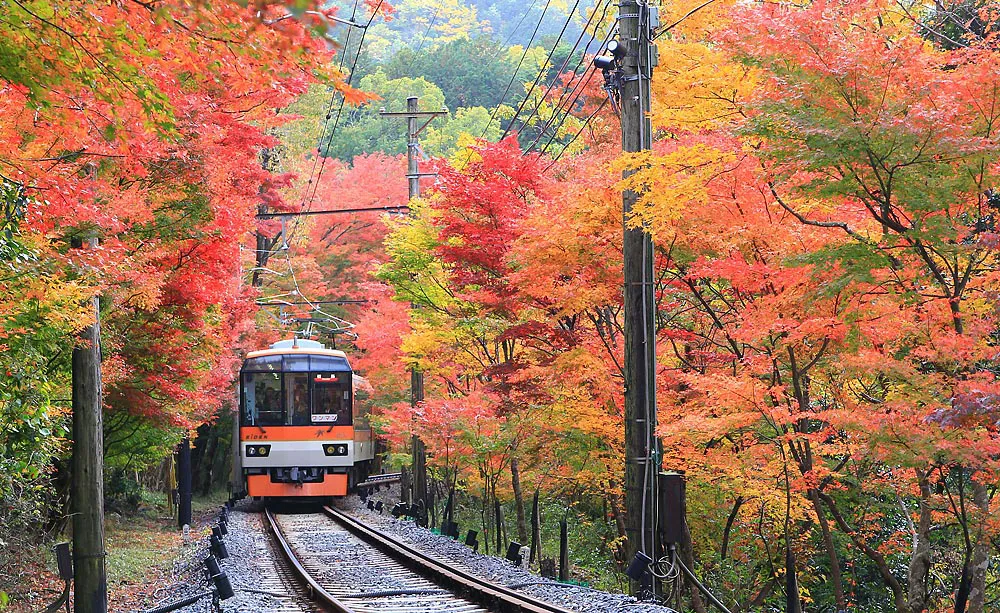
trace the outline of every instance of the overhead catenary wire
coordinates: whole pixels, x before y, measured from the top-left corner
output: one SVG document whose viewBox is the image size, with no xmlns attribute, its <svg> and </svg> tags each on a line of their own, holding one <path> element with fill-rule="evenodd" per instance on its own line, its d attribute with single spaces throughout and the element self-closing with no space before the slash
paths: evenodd
<svg viewBox="0 0 1000 613">
<path fill-rule="evenodd" d="M 317 149 L 317 155 L 313 158 L 313 162 L 300 206 L 305 206 L 309 188 L 312 185 L 317 166 L 320 162 L 322 150 L 318 144 Z M 327 123 L 331 117 L 337 94 L 335 87 L 331 93 L 323 125 L 323 130 L 319 138 L 319 144 L 321 144 L 327 128 Z M 340 56 L 338 68 L 338 72 L 342 74 L 349 45 L 354 26 L 348 28 L 346 37 L 343 48 L 343 52 Z M 351 22 L 354 22 L 360 0 L 355 0 L 352 11 Z"/>
<path fill-rule="evenodd" d="M 362 32 L 357 51 L 354 56 L 350 72 L 346 81 L 346 85 L 350 86 L 356 73 L 356 68 L 363 49 L 366 36 L 368 31 L 384 0 L 378 0 Z M 307 211 L 315 198 L 316 193 L 323 174 L 328 156 L 324 155 L 322 145 L 319 149 L 318 154 L 321 159 L 319 171 L 314 182 L 312 184 L 312 193 L 304 204 Z M 327 140 L 326 149 L 331 145 L 340 121 L 346 101 L 346 96 L 342 94 L 340 103 L 333 127 L 330 131 Z M 293 233 L 297 224 L 296 222 L 293 226 Z"/>
<path fill-rule="evenodd" d="M 331 102 L 324 123 L 324 133 L 320 138 L 320 144 L 317 149 L 317 157 L 319 161 L 319 170 L 314 180 L 311 173 L 305 189 L 307 196 L 303 200 L 304 213 L 308 214 L 315 196 L 326 165 L 326 156 L 322 155 L 323 148 L 322 143 L 331 114 L 330 110 L 336 97 L 336 89 L 331 96 Z M 289 275 L 294 285 L 296 294 L 316 312 L 336 322 L 343 330 L 349 330 L 354 324 L 324 311 L 314 302 L 301 292 L 289 254 L 290 249 L 285 249 L 284 253 Z M 349 87 L 356 72 L 356 68 L 363 49 L 365 40 L 368 30 L 378 13 L 384 0 L 379 0 L 363 28 L 363 32 L 356 51 L 346 83 Z M 338 126 L 347 98 L 342 94 L 334 126 L 330 131 L 327 140 L 327 148 L 331 142 Z M 295 217 L 291 228 L 284 234 L 282 244 L 291 247 L 291 239 L 295 234 L 301 215 Z M 343 71 L 344 61 L 347 55 L 346 50 L 350 43 L 351 30 L 349 30 L 345 42 L 345 52 L 341 57 L 339 70 Z M 356 11 L 360 0 L 355 0 L 351 21 L 355 21 Z M 314 158 L 313 172 L 318 161 Z M 310 321 L 308 329 L 310 332 L 313 325 Z M 312 193 L 308 194 L 311 186 Z"/>
</svg>

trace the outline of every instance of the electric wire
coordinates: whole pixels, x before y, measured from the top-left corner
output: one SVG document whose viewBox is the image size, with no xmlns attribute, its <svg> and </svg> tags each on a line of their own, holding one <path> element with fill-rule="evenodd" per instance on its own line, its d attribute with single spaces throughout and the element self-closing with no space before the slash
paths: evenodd
<svg viewBox="0 0 1000 613">
<path fill-rule="evenodd" d="M 584 37 L 591 26 L 603 3 L 604 11 L 601 18 L 602 22 L 610 4 L 610 0 L 599 0 L 594 6 L 576 41 L 557 72 L 557 76 L 565 74 L 570 61 L 576 53 Z M 548 128 L 554 120 L 574 81 L 572 80 L 564 85 L 557 103 L 553 105 L 553 111 L 540 132 L 529 146 L 525 153 L 538 142 L 544 130 Z M 550 82 L 542 96 L 537 99 L 535 106 L 528 118 L 522 123 L 525 125 L 529 124 L 532 118 L 539 114 L 543 103 L 547 100 L 558 82 L 558 77 Z M 580 58 L 573 73 L 575 78 L 585 59 L 590 46 L 596 37 L 596 27 L 586 46 L 580 54 Z"/>
<path fill-rule="evenodd" d="M 524 50 L 513 72 L 505 90 L 498 103 L 491 115 L 479 138 L 480 141 L 484 139 L 489 128 L 496 117 L 503 102 L 510 90 L 524 61 L 539 30 L 542 22 L 547 11 L 551 4 L 551 0 L 546 0 L 545 6 L 528 42 L 525 46 Z M 471 148 L 465 162 L 467 165 L 473 154 Z"/>
<path fill-rule="evenodd" d="M 591 45 L 596 40 L 597 26 L 595 26 L 587 43 L 580 55 L 580 59 L 573 71 L 574 76 L 579 76 L 571 90 L 569 86 L 573 81 L 567 83 L 553 109 L 552 113 L 530 145 L 525 149 L 525 155 L 538 144 L 545 133 L 552 125 L 561 112 L 568 113 L 575 103 L 576 99 L 566 109 L 562 108 L 564 101 L 575 94 L 584 76 L 579 74 L 580 69 L 587 56 Z M 592 24 L 600 3 L 598 3 L 594 8 L 577 41 L 560 70 L 560 74 L 564 72 L 569 60 L 578 48 L 583 36 Z M 609 9 L 612 4 L 612 0 L 607 0 L 604 4 L 604 8 L 598 23 L 603 23 Z M 554 80 L 540 100 L 547 98 L 555 83 Z M 535 113 L 540 109 L 541 102 L 536 106 Z M 591 66 L 586 70 L 592 70 Z M 562 119 L 565 121 L 565 114 Z"/>
<path fill-rule="evenodd" d="M 411 74 L 411 70 L 416 59 L 427 40 L 428 36 L 430 30 L 436 22 L 440 12 L 440 5 L 435 10 L 429 22 L 427 27 L 424 31 L 419 44 L 414 51 L 414 54 L 404 72 L 404 76 Z M 396 84 L 390 92 L 384 99 L 390 102 L 399 89 L 400 85 L 398 79 Z"/>
<path fill-rule="evenodd" d="M 594 118 L 604 107 L 609 100 L 605 99 L 601 103 L 587 118 L 580 129 L 560 152 L 546 167 L 543 171 L 543 174 L 549 171 L 556 162 L 560 159 L 563 154 L 589 125 Z"/>
<path fill-rule="evenodd" d="M 589 70 L 589 74 L 585 80 L 582 77 L 572 91 L 576 92 L 571 101 L 567 104 L 565 108 L 567 112 L 563 114 L 549 139 L 539 152 L 543 155 L 554 142 L 560 130 L 567 119 L 571 116 L 570 109 L 574 108 L 577 102 L 586 90 L 586 86 L 590 83 L 596 73 L 596 68 L 592 67 Z M 604 47 L 615 31 L 612 28 L 605 36 L 605 39 L 601 42 Z"/>
<path fill-rule="evenodd" d="M 572 116 L 571 110 L 576 104 L 579 99 L 596 72 L 596 70 L 592 69 L 586 79 L 581 78 L 577 86 L 581 89 L 567 106 L 558 123 L 555 127 L 547 142 L 539 151 L 540 154 L 545 154 L 557 137 L 560 130 L 568 118 Z"/>
<path fill-rule="evenodd" d="M 301 216 L 295 218 L 290 229 L 286 235 L 283 231 L 283 245 L 288 245 L 289 249 L 284 249 L 286 264 L 296 292 L 311 308 L 314 312 L 346 326 L 340 326 L 346 330 L 353 328 L 353 324 L 321 309 L 318 304 L 312 301 L 301 291 L 295 273 L 290 257 L 291 241 L 298 227 Z M 350 85 L 356 73 L 356 68 L 363 49 L 366 36 L 369 28 L 377 15 L 384 0 L 379 0 L 364 27 L 346 84 Z M 318 157 L 322 158 L 319 164 L 319 169 L 314 182 L 311 176 L 306 188 L 307 193 L 312 186 L 312 193 L 303 203 L 306 214 L 310 210 L 325 168 L 327 157 L 320 153 Z M 327 139 L 327 148 L 332 141 L 340 121 L 347 98 L 341 94 L 341 101 L 334 124 Z M 345 43 L 345 50 L 349 43 L 351 30 L 349 30 L 347 39 Z M 312 330 L 313 321 L 307 327 L 307 334 Z M 342 56 L 341 71 L 346 53 Z M 357 8 L 358 0 L 354 3 Z M 329 113 L 325 119 L 329 120 Z M 322 149 L 322 136 L 320 149 Z"/>
<path fill-rule="evenodd" d="M 309 187 L 312 185 L 317 166 L 322 158 L 322 152 L 319 146 L 317 148 L 317 154 L 313 161 L 309 176 L 300 206 L 305 206 Z M 331 117 L 337 94 L 335 87 L 331 94 L 323 125 L 323 131 L 320 135 L 319 142 L 321 146 L 327 127 L 327 123 Z M 349 26 L 347 32 L 343 48 L 339 61 L 338 72 L 343 75 L 344 63 L 354 26 Z M 351 21 L 354 22 L 357 10 L 359 4 L 359 0 L 355 0 L 352 11 Z"/>
<path fill-rule="evenodd" d="M 501 140 L 507 136 L 513 127 L 515 122 L 548 68 L 554 54 L 579 5 L 580 0 L 576 0 L 566 19 L 544 62 L 540 68 L 536 77 L 530 88 L 529 88 L 503 133 Z"/>
<path fill-rule="evenodd" d="M 384 0 L 378 0 L 363 30 L 359 44 L 353 60 L 350 73 L 346 81 L 346 85 L 350 86 L 356 74 L 356 68 L 363 49 L 366 36 L 368 31 Z M 307 212 L 314 200 L 323 174 L 328 156 L 324 155 L 320 153 L 321 160 L 319 171 L 313 184 L 312 182 L 312 193 L 305 204 Z M 346 101 L 346 96 L 342 95 L 336 118 L 327 140 L 326 148 L 328 149 L 336 133 L 343 111 Z M 293 232 L 298 222 L 293 223 Z"/>
<path fill-rule="evenodd" d="M 309 188 L 313 183 L 317 165 L 322 157 L 320 149 L 318 146 L 317 156 L 314 158 L 300 207 L 308 207 L 307 196 L 309 192 Z M 343 49 L 339 62 L 338 70 L 342 75 L 347 52 L 354 27 L 353 25 L 348 27 Z M 284 246 L 288 244 L 288 238 L 285 234 L 286 226 L 282 219 L 282 242 L 277 250 L 273 249 L 263 250 L 268 254 L 265 258 L 255 257 L 258 262 L 262 261 L 267 262 L 271 257 Z M 337 90 L 335 89 L 331 94 L 324 121 L 324 134 L 330 118 L 337 94 Z M 350 22 L 355 22 L 356 15 L 360 0 L 354 0 Z M 298 221 L 297 218 L 293 223 L 293 233 Z M 323 134 L 321 134 L 319 140 L 322 145 Z M 325 164 L 325 157 L 321 162 Z M 260 253 L 262 250 L 253 250 Z"/>
</svg>

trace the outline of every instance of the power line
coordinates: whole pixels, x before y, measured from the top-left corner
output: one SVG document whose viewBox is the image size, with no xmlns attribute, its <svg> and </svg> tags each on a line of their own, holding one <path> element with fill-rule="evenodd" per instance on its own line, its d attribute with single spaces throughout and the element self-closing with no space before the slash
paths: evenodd
<svg viewBox="0 0 1000 613">
<path fill-rule="evenodd" d="M 553 143 L 558 135 L 559 131 L 566 121 L 571 115 L 570 111 L 582 95 L 590 81 L 592 80 L 596 70 L 591 70 L 586 80 L 582 79 L 578 84 L 579 90 L 573 99 L 566 107 L 566 111 L 562 116 L 549 139 L 538 153 L 544 154 Z"/>
<path fill-rule="evenodd" d="M 514 82 L 533 41 L 539 30 L 543 19 L 551 3 L 551 0 L 546 0 L 546 4 L 528 42 L 525 46 L 524 50 L 502 96 L 490 117 L 481 135 L 479 140 L 483 140 L 489 128 L 496 116 Z M 466 159 L 466 164 L 471 159 L 472 151 Z"/>
<path fill-rule="evenodd" d="M 339 305 L 366 304 L 371 301 L 364 299 L 346 299 L 344 300 L 329 300 L 308 302 L 306 301 L 265 301 L 256 303 L 257 306 L 294 306 L 313 305 L 317 304 L 324 305 Z"/>
<path fill-rule="evenodd" d="M 322 153 L 321 144 L 327 128 L 327 123 L 331 117 L 333 108 L 337 94 L 336 88 L 331 92 L 330 99 L 325 116 L 323 127 L 317 148 L 317 154 L 313 161 L 309 176 L 300 206 L 305 206 L 309 188 L 312 184 L 316 171 L 316 167 L 322 157 Z M 344 63 L 349 45 L 354 26 L 348 28 L 343 50 L 339 60 L 338 72 L 343 73 Z M 359 2 L 359 0 L 355 0 L 350 21 L 354 23 Z"/>
<path fill-rule="evenodd" d="M 369 28 L 380 8 L 384 0 L 379 0 L 367 22 L 363 30 L 360 42 L 352 64 L 350 73 L 346 81 L 346 85 L 350 86 L 356 73 L 356 69 L 363 47 L 366 36 Z M 311 195 L 306 203 L 307 211 L 314 199 L 325 168 L 326 161 L 329 157 L 320 153 L 321 160 L 319 172 L 312 186 L 313 190 Z M 346 101 L 346 96 L 342 95 L 334 125 L 330 132 L 327 142 L 326 148 L 328 149 L 332 141 L 338 127 Z"/>
<path fill-rule="evenodd" d="M 430 20 L 427 27 L 422 35 L 420 43 L 414 51 L 414 55 L 411 59 L 404 73 L 404 76 L 409 75 L 411 72 L 412 67 L 424 44 L 426 43 L 429 32 L 437 20 L 440 10 L 440 5 L 435 11 Z M 386 96 L 387 104 L 394 97 L 401 85 L 397 82 L 392 91 Z"/>
<path fill-rule="evenodd" d="M 586 86 L 590 83 L 596 73 L 596 68 L 590 67 L 590 72 L 585 80 L 581 78 L 574 87 L 570 95 L 575 94 L 565 107 L 566 113 L 563 114 L 549 139 L 540 151 L 540 153 L 545 153 L 555 140 L 559 132 L 559 130 L 570 116 L 570 110 L 575 106 L 577 102 L 586 90 Z M 610 29 L 602 42 L 602 46 L 606 45 L 608 41 L 614 33 L 614 29 Z"/>
<path fill-rule="evenodd" d="M 314 211 L 310 210 L 295 212 L 280 212 L 258 213 L 255 218 L 264 219 L 311 216 L 319 215 L 367 212 L 405 212 L 409 210 L 408 205 L 393 205 L 382 207 L 363 207 L 343 209 L 319 210 Z"/>
<path fill-rule="evenodd" d="M 579 5 L 580 0 L 576 0 L 566 19 L 560 32 L 553 44 L 531 87 L 529 88 L 503 133 L 501 140 L 508 135 L 518 117 L 533 93 L 549 65 L 557 47 L 574 15 L 576 10 Z"/>
<path fill-rule="evenodd" d="M 558 70 L 557 75 L 565 74 L 566 69 L 592 23 L 602 3 L 598 0 L 590 14 L 587 22 L 581 30 L 580 34 Z M 531 114 L 523 123 L 527 125 L 534 116 L 539 113 L 542 105 L 554 88 L 559 78 L 550 82 L 544 94 L 539 98 Z M 560 96 L 558 103 L 553 108 L 553 114 L 546 123 L 544 130 L 553 120 L 569 89 L 569 82 L 563 88 L 563 92 Z M 590 46 L 596 37 L 596 28 L 587 45 L 581 53 L 579 62 L 574 70 L 574 76 L 585 59 Z M 610 0 L 604 4 L 604 13 L 600 20 L 603 21 L 609 6 Z M 540 136 L 533 141 L 532 146 L 539 140 Z"/>
<path fill-rule="evenodd" d="M 284 234 L 282 243 L 287 246 L 297 227 L 299 217 L 310 214 L 310 209 L 324 171 L 327 157 L 322 155 L 322 147 L 323 135 L 321 135 L 317 155 L 319 163 L 319 170 L 314 181 L 312 177 L 316 168 L 317 161 L 315 158 L 310 174 L 310 178 L 306 186 L 306 193 L 308 197 L 303 199 L 302 205 L 306 209 L 296 214 L 260 214 L 261 218 L 282 217 L 296 217 L 292 227 L 288 233 Z M 300 296 L 315 311 L 343 325 L 343 329 L 348 330 L 354 326 L 352 323 L 325 312 L 317 305 L 321 303 L 312 301 L 301 292 L 290 258 L 289 250 L 285 250 L 285 258 L 289 275 L 294 285 L 296 295 Z M 367 22 L 364 26 L 357 25 L 363 29 L 363 33 L 353 60 L 350 73 L 346 81 L 346 85 L 350 85 L 356 73 L 356 69 L 368 30 L 378 13 L 384 0 L 379 0 Z M 338 126 L 347 98 L 342 94 L 336 120 L 327 140 L 327 148 L 332 140 Z M 345 42 L 345 52 L 341 57 L 339 69 L 342 73 L 352 31 L 349 29 Z M 337 90 L 331 94 L 331 100 L 325 120 L 324 127 L 324 133 L 330 117 Z M 359 0 L 355 0 L 351 20 L 354 24 Z M 309 186 L 313 188 L 310 196 L 309 192 Z"/>
<path fill-rule="evenodd" d="M 540 140 L 559 115 L 560 111 L 565 100 L 576 92 L 582 81 L 582 76 L 571 90 L 568 82 L 554 107 L 551 115 L 524 153 L 526 154 L 538 144 Z M 612 3 L 612 0 L 606 0 L 601 16 L 580 56 L 579 60 L 573 71 L 574 76 L 578 74 L 583 63 L 585 61 L 591 45 L 596 40 L 597 28 L 603 22 Z M 578 47 L 583 36 L 590 27 L 601 3 L 597 3 L 574 46 L 560 70 L 560 74 L 564 73 L 570 58 Z M 547 98 L 556 81 L 553 81 L 546 92 L 539 101 L 533 114 L 538 112 L 544 99 Z M 568 113 L 575 101 L 564 110 Z M 608 37 L 614 29 L 609 30 Z"/>
<path fill-rule="evenodd" d="M 580 129 L 559 153 L 546 167 L 543 171 L 543 174 L 549 170 L 561 157 L 563 154 L 573 143 L 588 126 L 595 116 L 604 108 L 608 101 L 606 98 L 601 103 L 588 117 Z"/>
</svg>

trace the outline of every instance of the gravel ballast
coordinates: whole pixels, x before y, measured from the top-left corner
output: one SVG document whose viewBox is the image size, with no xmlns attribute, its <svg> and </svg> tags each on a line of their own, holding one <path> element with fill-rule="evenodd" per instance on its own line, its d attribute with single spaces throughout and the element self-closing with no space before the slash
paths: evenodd
<svg viewBox="0 0 1000 613">
<path fill-rule="evenodd" d="M 273 549 L 258 508 L 245 500 L 229 513 L 228 534 L 223 538 L 230 556 L 220 562 L 221 568 L 228 576 L 235 593 L 233 597 L 221 602 L 221 610 L 228 613 L 269 612 L 307 612 L 313 609 L 293 595 L 289 596 L 290 590 L 279 577 L 274 557 L 279 554 Z M 156 601 L 147 610 L 168 604 L 210 589 L 205 577 L 203 561 L 208 555 L 208 532 L 202 531 L 196 534 L 192 531 L 192 538 L 199 539 L 197 545 L 182 559 L 175 561 L 174 575 L 178 582 L 155 593 Z M 187 613 L 212 612 L 212 600 L 210 596 L 178 610 Z"/>
<path fill-rule="evenodd" d="M 350 496 L 338 502 L 337 507 L 357 517 L 366 523 L 425 553 L 499 585 L 510 587 L 523 593 L 580 613 L 674 613 L 673 609 L 646 602 L 641 602 L 630 596 L 559 583 L 514 566 L 506 559 L 478 553 L 456 540 L 441 536 L 408 520 L 398 520 L 387 514 L 399 498 L 399 490 L 397 485 L 373 493 L 370 499 L 383 501 L 383 515 L 371 510 L 356 496 Z"/>
</svg>

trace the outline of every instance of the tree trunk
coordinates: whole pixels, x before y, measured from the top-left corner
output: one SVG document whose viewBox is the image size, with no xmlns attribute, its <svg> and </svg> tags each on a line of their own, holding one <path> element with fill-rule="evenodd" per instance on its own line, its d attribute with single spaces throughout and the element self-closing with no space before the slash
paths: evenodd
<svg viewBox="0 0 1000 613">
<path fill-rule="evenodd" d="M 929 572 L 931 564 L 931 545 L 930 541 L 931 521 L 931 509 L 929 502 L 931 495 L 930 484 L 926 473 L 918 469 L 916 473 L 920 495 L 918 500 L 919 510 L 917 523 L 914 527 L 913 546 L 910 563 L 908 568 L 907 593 L 908 604 L 910 611 L 918 613 L 927 609 L 929 603 L 930 593 L 928 584 Z"/>
<path fill-rule="evenodd" d="M 516 457 L 511 459 L 511 480 L 514 497 L 518 538 L 520 543 L 523 545 L 528 543 L 527 538 L 528 538 L 522 491 L 520 480 L 519 462 Z"/>
<path fill-rule="evenodd" d="M 728 547 L 731 535 L 731 530 L 739 511 L 745 500 L 743 496 L 738 496 L 728 517 L 724 530 L 723 539 L 720 552 L 720 559 L 724 561 L 728 555 Z"/>
<path fill-rule="evenodd" d="M 626 537 L 626 527 L 619 502 L 618 498 L 614 494 L 608 496 L 611 514 L 614 520 L 618 538 Z"/>
<path fill-rule="evenodd" d="M 680 545 L 680 551 L 677 553 L 683 557 L 685 565 L 694 572 L 695 566 L 695 561 L 693 553 L 693 548 L 689 529 L 685 522 L 683 534 L 683 541 Z M 697 613 L 708 613 L 707 608 L 697 587 L 692 583 L 687 581 L 683 574 L 678 580 L 688 584 L 692 607 Z"/>
<path fill-rule="evenodd" d="M 198 475 L 201 495 L 206 496 L 210 493 L 212 484 L 212 471 L 215 459 L 215 455 L 218 444 L 218 433 L 216 427 L 213 425 L 208 428 L 208 435 L 200 461 Z"/>
<path fill-rule="evenodd" d="M 822 507 L 817 490 L 811 489 L 808 494 L 821 529 L 822 538 L 830 563 L 831 582 L 838 611 L 846 611 L 847 607 L 838 555 L 832 536 L 829 524 Z"/>
<path fill-rule="evenodd" d="M 177 485 L 174 461 L 174 454 L 170 454 L 164 461 L 166 465 L 165 493 L 167 502 L 166 507 L 168 512 L 171 517 L 175 517 L 175 511 L 174 496 Z"/>
<path fill-rule="evenodd" d="M 536 489 L 533 496 L 531 519 L 531 533 L 530 558 L 529 563 L 533 563 L 537 560 L 540 566 L 541 560 L 541 549 L 540 526 L 541 520 L 539 504 L 539 491 Z"/>
<path fill-rule="evenodd" d="M 971 587 L 968 604 L 968 613 L 984 613 L 985 607 L 986 577 L 989 564 L 989 556 L 990 538 L 981 524 L 977 529 L 977 538 L 974 547 L 970 566 L 971 576 Z M 986 486 L 972 478 L 973 502 L 981 512 L 983 518 L 989 517 L 989 495 Z"/>
</svg>

